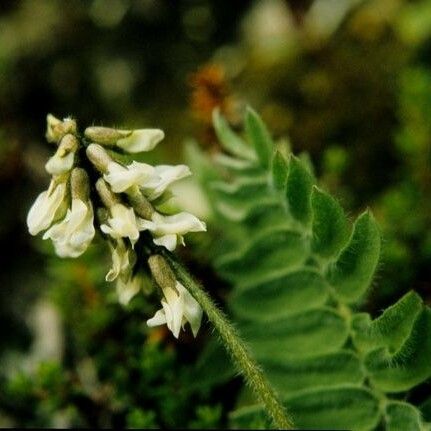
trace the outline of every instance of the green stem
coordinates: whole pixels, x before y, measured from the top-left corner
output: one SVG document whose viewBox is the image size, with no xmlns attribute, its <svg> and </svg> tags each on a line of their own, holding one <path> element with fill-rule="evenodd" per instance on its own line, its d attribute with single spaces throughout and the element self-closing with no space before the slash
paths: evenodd
<svg viewBox="0 0 431 431">
<path fill-rule="evenodd" d="M 262 404 L 273 421 L 275 426 L 280 429 L 292 429 L 292 423 L 277 395 L 260 368 L 251 355 L 249 351 L 235 329 L 224 314 L 215 305 L 210 297 L 181 264 L 169 252 L 163 252 L 163 255 L 170 265 L 178 279 L 189 291 L 201 306 L 208 317 L 218 331 L 223 342 L 239 371 L 244 377 L 246 381 Z"/>
</svg>

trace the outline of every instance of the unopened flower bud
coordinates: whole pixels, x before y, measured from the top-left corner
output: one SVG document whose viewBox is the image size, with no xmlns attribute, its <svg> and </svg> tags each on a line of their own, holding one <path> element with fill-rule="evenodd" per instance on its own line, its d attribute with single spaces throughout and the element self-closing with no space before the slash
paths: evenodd
<svg viewBox="0 0 431 431">
<path fill-rule="evenodd" d="M 155 211 L 153 206 L 151 204 L 141 192 L 138 187 L 131 187 L 127 192 L 128 201 L 135 211 L 138 216 L 146 219 L 151 220 L 153 215 Z"/>
<path fill-rule="evenodd" d="M 97 144 L 91 144 L 86 148 L 86 153 L 88 158 L 95 167 L 102 173 L 107 173 L 109 164 L 113 162 L 112 158 L 108 154 L 102 146 Z"/>
<path fill-rule="evenodd" d="M 95 186 L 98 193 L 105 207 L 109 209 L 115 205 L 120 203 L 120 200 L 116 194 L 112 192 L 112 191 L 106 182 L 101 178 L 99 178 L 96 183 Z"/>
<path fill-rule="evenodd" d="M 175 275 L 169 265 L 166 261 L 165 258 L 160 255 L 153 255 L 149 257 L 148 262 L 149 267 L 154 278 L 158 285 L 163 289 L 170 288 L 175 290 L 176 280 Z"/>
<path fill-rule="evenodd" d="M 69 133 L 65 135 L 61 139 L 58 150 L 60 151 L 60 155 L 62 156 L 71 152 L 76 152 L 79 146 L 79 144 L 78 140 L 75 135 Z"/>
<path fill-rule="evenodd" d="M 47 114 L 47 125 L 46 138 L 49 142 L 53 143 L 58 142 L 67 134 L 72 134 L 76 135 L 77 129 L 76 121 L 70 118 L 67 118 L 62 121 L 58 119 L 51 114 Z"/>
<path fill-rule="evenodd" d="M 72 199 L 79 199 L 85 202 L 89 200 L 90 190 L 89 183 L 89 179 L 88 175 L 84 169 L 80 168 L 76 168 L 72 170 L 71 177 L 71 191 Z"/>
<path fill-rule="evenodd" d="M 127 131 L 104 127 L 99 127 L 93 126 L 95 127 L 89 127 L 85 129 L 84 133 L 85 137 L 93 142 L 104 145 L 115 145 L 118 140 L 125 138 L 132 134 L 132 131 Z"/>
</svg>

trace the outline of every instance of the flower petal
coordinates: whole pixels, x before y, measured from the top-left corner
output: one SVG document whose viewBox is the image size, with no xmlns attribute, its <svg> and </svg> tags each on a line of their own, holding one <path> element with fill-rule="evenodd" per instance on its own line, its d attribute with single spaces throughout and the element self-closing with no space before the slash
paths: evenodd
<svg viewBox="0 0 431 431">
<path fill-rule="evenodd" d="M 164 131 L 157 129 L 139 129 L 133 131 L 128 137 L 118 140 L 116 144 L 117 146 L 130 153 L 135 153 L 153 150 L 159 142 L 164 139 Z"/>
<path fill-rule="evenodd" d="M 166 235 L 159 237 L 154 238 L 153 241 L 156 245 L 163 246 L 170 251 L 174 251 L 176 247 L 177 243 L 177 235 L 173 234 L 169 234 L 171 235 Z"/>
<path fill-rule="evenodd" d="M 49 159 L 45 166 L 46 171 L 52 175 L 59 175 L 67 172 L 71 170 L 73 166 L 74 160 L 74 152 L 70 152 L 61 158 L 57 153 Z"/>
<path fill-rule="evenodd" d="M 93 222 L 93 210 L 90 201 L 86 205 L 81 199 L 73 199 L 71 207 L 63 220 L 53 226 L 45 232 L 43 239 L 49 238 L 53 241 L 56 252 L 60 257 L 69 257 L 76 258 L 86 251 L 95 234 L 95 230 Z"/>
<path fill-rule="evenodd" d="M 199 304 L 193 297 L 189 292 L 181 283 L 177 282 L 176 285 L 177 290 L 179 291 L 183 298 L 184 308 L 184 317 L 190 324 L 194 337 L 196 337 L 201 324 L 202 319 L 203 311 Z"/>
<path fill-rule="evenodd" d="M 157 311 L 153 317 L 147 320 L 147 322 L 146 322 L 149 327 L 153 327 L 161 325 L 166 324 L 166 317 L 163 309 L 161 309 Z"/>
<path fill-rule="evenodd" d="M 123 305 L 127 305 L 130 301 L 139 291 L 141 287 L 141 279 L 138 275 L 134 277 L 130 277 L 125 280 L 122 277 L 118 278 L 116 286 L 119 302 Z"/>
<path fill-rule="evenodd" d="M 160 165 L 154 167 L 155 170 L 153 175 L 142 185 L 142 189 L 145 195 L 151 200 L 153 200 L 161 196 L 172 183 L 188 176 L 192 174 L 188 166 L 184 165 L 178 165 L 174 166 L 166 165 Z"/>
<path fill-rule="evenodd" d="M 136 217 L 132 208 L 129 208 L 121 204 L 117 204 L 110 208 L 112 218 L 111 216 L 108 220 L 107 224 L 102 224 L 100 227 L 102 231 L 116 239 L 123 238 L 129 238 L 133 245 L 139 237 L 139 232 Z"/>
<path fill-rule="evenodd" d="M 133 162 L 130 166 L 125 167 L 115 162 L 111 162 L 108 166 L 108 173 L 104 175 L 104 178 L 111 186 L 112 191 L 116 193 L 121 193 L 133 186 L 138 186 L 144 183 L 146 179 L 152 175 L 154 168 L 150 165 L 143 163 Z"/>
<path fill-rule="evenodd" d="M 45 191 L 40 194 L 30 209 L 27 218 L 27 225 L 31 235 L 36 235 L 40 232 L 48 228 L 56 217 L 65 198 L 66 194 L 66 185 L 63 183 L 58 185 L 51 191 L 51 185 L 48 191 Z"/>
</svg>

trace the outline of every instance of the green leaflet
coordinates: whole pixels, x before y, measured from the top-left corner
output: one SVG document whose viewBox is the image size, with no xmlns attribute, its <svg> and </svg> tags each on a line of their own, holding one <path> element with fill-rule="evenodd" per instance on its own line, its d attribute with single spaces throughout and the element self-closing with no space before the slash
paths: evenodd
<svg viewBox="0 0 431 431">
<path fill-rule="evenodd" d="M 294 272 L 289 272 L 282 274 L 272 274 L 271 279 L 264 280 L 260 282 L 246 285 L 246 289 L 237 289 L 232 295 L 230 301 L 230 306 L 235 313 L 243 318 L 260 322 L 270 321 L 276 319 L 305 311 L 322 305 L 326 302 L 329 292 L 327 282 L 317 271 L 307 269 Z M 262 313 L 262 310 L 271 310 L 270 314 L 266 313 Z"/>
<path fill-rule="evenodd" d="M 220 142 L 225 149 L 230 152 L 234 155 L 240 158 L 250 160 L 256 160 L 256 155 L 252 148 L 245 143 L 241 138 L 232 131 L 227 122 L 220 114 L 216 109 L 213 114 L 214 129 Z"/>
<path fill-rule="evenodd" d="M 229 156 L 225 154 L 217 154 L 214 158 L 214 162 L 219 165 L 228 169 L 235 170 L 243 171 L 249 173 L 256 172 L 257 168 L 256 169 L 256 164 L 252 161 L 235 158 Z"/>
<path fill-rule="evenodd" d="M 258 279 L 260 275 L 281 268 L 292 268 L 301 264 L 304 260 L 306 251 L 303 237 L 299 234 L 293 231 L 286 229 L 277 229 L 268 233 L 264 233 L 254 238 L 244 245 L 240 251 L 226 255 L 219 259 L 216 265 L 218 270 L 227 278 L 241 283 L 242 284 L 250 280 L 254 281 Z"/>
<path fill-rule="evenodd" d="M 331 270 L 329 274 L 329 280 L 342 300 L 349 302 L 354 302 L 361 298 L 366 291 L 370 284 L 379 259 L 380 249 L 380 235 L 374 219 L 369 211 L 367 211 L 359 216 L 354 225 L 353 232 L 348 244 L 344 249 Z"/>
<path fill-rule="evenodd" d="M 311 204 L 313 212 L 312 229 L 313 234 L 312 243 L 312 249 L 314 253 L 326 258 L 335 256 L 345 244 L 347 240 L 349 232 L 349 227 L 346 218 L 342 209 L 338 203 L 334 198 L 316 187 L 313 187 L 311 198 Z"/>
<path fill-rule="evenodd" d="M 387 349 L 383 348 L 370 352 L 365 359 L 365 363 L 374 385 L 386 392 L 400 392 L 408 390 L 429 378 L 431 375 L 431 310 L 428 308 L 424 308 L 417 316 L 414 322 L 411 332 L 399 350 L 395 354 L 390 355 Z"/>
<path fill-rule="evenodd" d="M 217 209 L 221 216 L 231 221 L 238 222 L 245 221 L 253 216 L 261 208 L 256 208 L 253 204 L 237 202 L 237 201 L 228 203 L 224 200 L 218 200 L 215 204 L 216 209 Z M 271 197 L 269 196 L 262 199 L 261 202 L 262 206 L 270 207 L 277 206 L 277 202 Z"/>
<path fill-rule="evenodd" d="M 286 187 L 288 170 L 288 164 L 284 156 L 278 151 L 276 151 L 273 158 L 272 165 L 272 181 L 275 189 L 277 190 L 284 191 Z"/>
<path fill-rule="evenodd" d="M 271 160 L 274 146 L 272 139 L 265 125 L 258 114 L 248 106 L 245 119 L 245 127 L 248 139 L 253 145 L 260 162 L 262 166 L 268 168 Z"/>
<path fill-rule="evenodd" d="M 346 386 L 329 389 L 321 389 L 312 390 L 290 397 L 286 397 L 285 401 L 293 418 L 296 427 L 300 429 L 320 429 L 343 430 L 347 429 L 358 430 L 371 430 L 379 423 L 380 415 L 378 401 L 369 390 Z M 260 406 L 253 406 L 239 409 L 231 414 L 231 420 L 234 427 L 239 428 L 252 428 L 255 424 L 268 427 L 269 424 L 264 422 L 264 417 Z"/>
<path fill-rule="evenodd" d="M 289 167 L 287 179 L 286 196 L 289 209 L 293 217 L 304 224 L 308 224 L 311 217 L 311 194 L 313 183 L 313 177 L 300 160 L 292 155 L 289 162 Z"/>
<path fill-rule="evenodd" d="M 420 412 L 416 409 L 410 404 L 402 402 L 390 402 L 386 407 L 385 422 L 386 420 L 386 429 L 389 431 L 419 431 L 424 430 Z"/>
<path fill-rule="evenodd" d="M 395 353 L 402 345 L 410 334 L 416 317 L 423 307 L 421 298 L 414 292 L 409 292 L 395 304 L 385 310 L 383 314 L 372 322 L 371 321 L 368 314 L 363 314 L 355 316 L 352 326 L 354 330 L 353 340 L 358 347 L 363 350 L 368 351 L 373 348 L 382 347 L 387 347 L 390 353 Z"/>
<path fill-rule="evenodd" d="M 269 374 L 271 383 L 281 395 L 289 395 L 295 392 L 310 388 L 317 387 L 327 388 L 344 384 L 361 384 L 364 378 L 364 374 L 362 369 L 360 360 L 355 353 L 347 350 L 327 354 L 314 356 L 297 360 L 284 359 L 281 361 L 272 358 L 262 359 L 261 361 L 263 368 L 271 370 Z"/>
<path fill-rule="evenodd" d="M 240 324 L 240 332 L 253 350 L 257 359 L 263 361 L 267 358 L 276 358 L 279 362 L 285 359 L 300 358 L 333 352 L 341 349 L 348 337 L 348 329 L 347 322 L 336 312 L 328 308 L 320 308 L 311 310 L 289 317 L 273 320 L 269 323 L 264 323 L 249 321 Z"/>
<path fill-rule="evenodd" d="M 214 264 L 219 274 L 233 284 L 228 304 L 241 333 L 272 383 L 285 398 L 286 404 L 294 417 L 296 428 L 333 429 L 427 429 L 419 420 L 416 408 L 408 403 L 391 399 L 391 392 L 399 399 L 409 399 L 405 392 L 431 377 L 431 312 L 415 292 L 410 292 L 372 321 L 369 315 L 350 307 L 362 299 L 371 283 L 378 263 L 380 251 L 380 234 L 371 213 L 367 211 L 358 217 L 352 229 L 341 207 L 333 197 L 314 186 L 315 181 L 306 157 L 298 158 L 291 155 L 288 160 L 280 153 L 274 152 L 270 166 L 266 162 L 266 150 L 270 141 L 265 137 L 265 146 L 258 149 L 256 129 L 252 138 L 249 124 L 247 133 L 257 164 L 251 160 L 239 160 L 241 168 L 229 168 L 229 181 L 214 187 L 220 191 L 213 206 L 221 209 L 214 219 L 220 220 L 219 229 L 229 248 L 218 256 Z M 240 408 L 231 414 L 232 424 L 238 427 L 268 428 L 259 405 Z M 256 183 L 263 178 L 260 189 L 248 190 L 239 185 Z M 420 407 L 431 417 L 429 402 Z M 231 217 L 225 217 L 227 208 Z M 242 402 L 250 402 L 246 396 Z"/>
<path fill-rule="evenodd" d="M 247 178 L 237 183 L 228 184 L 222 181 L 213 182 L 211 188 L 217 193 L 219 201 L 232 205 L 245 203 L 249 200 L 251 196 L 255 196 L 258 199 L 262 199 L 267 195 L 266 188 L 266 183 L 264 178 L 258 178 Z"/>
</svg>

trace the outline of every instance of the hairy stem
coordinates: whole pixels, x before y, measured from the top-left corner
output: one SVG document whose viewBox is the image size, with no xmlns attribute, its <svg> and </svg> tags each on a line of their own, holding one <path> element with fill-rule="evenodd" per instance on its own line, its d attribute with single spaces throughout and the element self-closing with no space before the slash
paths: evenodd
<svg viewBox="0 0 431 431">
<path fill-rule="evenodd" d="M 224 345 L 237 367 L 239 372 L 243 375 L 247 383 L 252 389 L 257 397 L 264 406 L 268 414 L 271 418 L 275 426 L 280 429 L 292 429 L 292 423 L 277 395 L 237 332 L 222 311 L 218 309 L 210 297 L 181 264 L 175 259 L 173 255 L 167 252 L 163 252 L 163 255 L 169 263 L 171 267 L 178 279 L 189 291 L 196 300 L 201 306 L 208 317 L 219 333 Z"/>
</svg>

